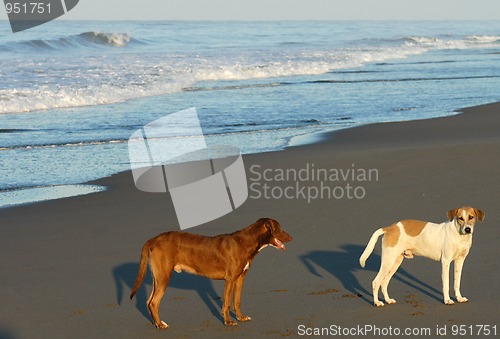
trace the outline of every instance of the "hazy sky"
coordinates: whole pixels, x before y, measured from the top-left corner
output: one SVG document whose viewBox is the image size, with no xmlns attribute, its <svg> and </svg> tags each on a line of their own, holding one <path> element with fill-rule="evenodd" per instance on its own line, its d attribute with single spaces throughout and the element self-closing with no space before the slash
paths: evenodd
<svg viewBox="0 0 500 339">
<path fill-rule="evenodd" d="M 354 20 L 453 20 L 500 19 L 500 0 L 134 0 L 80 0 L 79 4 L 62 19 L 111 20 Z M 4 9 L 0 9 L 0 19 L 7 19 L 6 13 Z"/>
</svg>

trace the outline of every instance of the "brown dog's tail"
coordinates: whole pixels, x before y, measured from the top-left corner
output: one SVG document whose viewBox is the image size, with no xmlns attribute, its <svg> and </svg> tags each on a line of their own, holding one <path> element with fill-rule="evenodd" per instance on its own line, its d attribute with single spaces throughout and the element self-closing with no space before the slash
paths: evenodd
<svg viewBox="0 0 500 339">
<path fill-rule="evenodd" d="M 130 295 L 130 299 L 132 299 L 141 285 L 146 273 L 148 261 L 149 261 L 150 247 L 150 241 L 147 241 L 144 245 L 141 252 L 141 256 L 140 260 L 139 269 L 135 282 Z"/>
</svg>

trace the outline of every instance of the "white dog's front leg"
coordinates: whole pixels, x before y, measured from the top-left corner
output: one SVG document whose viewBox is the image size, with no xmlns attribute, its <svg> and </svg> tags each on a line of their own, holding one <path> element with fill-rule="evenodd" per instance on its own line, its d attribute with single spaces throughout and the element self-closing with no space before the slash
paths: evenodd
<svg viewBox="0 0 500 339">
<path fill-rule="evenodd" d="M 459 303 L 464 303 L 468 301 L 468 299 L 467 298 L 462 296 L 460 292 L 461 275 L 465 257 L 459 257 L 461 258 L 457 258 L 454 262 L 454 289 L 456 298 Z"/>
<path fill-rule="evenodd" d="M 449 274 L 450 262 L 448 261 L 442 261 L 442 279 L 443 291 L 444 303 L 448 305 L 453 305 L 454 303 L 451 299 L 449 293 Z"/>
</svg>

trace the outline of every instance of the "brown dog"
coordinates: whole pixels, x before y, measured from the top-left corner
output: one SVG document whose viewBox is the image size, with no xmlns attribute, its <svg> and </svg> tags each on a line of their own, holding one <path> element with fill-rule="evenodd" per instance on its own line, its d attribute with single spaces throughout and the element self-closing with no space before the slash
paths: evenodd
<svg viewBox="0 0 500 339">
<path fill-rule="evenodd" d="M 210 237 L 176 231 L 163 233 L 147 241 L 142 248 L 139 270 L 130 298 L 132 299 L 140 286 L 146 273 L 148 258 L 153 279 L 152 291 L 147 303 L 148 308 L 156 328 L 167 329 L 168 325 L 160 319 L 158 314 L 160 302 L 165 292 L 173 270 L 179 273 L 183 271 L 207 277 L 211 279 L 225 280 L 222 313 L 225 326 L 234 326 L 238 324 L 230 319 L 229 312 L 232 296 L 234 291 L 234 301 L 233 305 L 236 316 L 239 321 L 248 321 L 252 318 L 243 315 L 240 309 L 242 289 L 245 277 L 252 261 L 259 251 L 269 245 L 279 249 L 285 250 L 284 242 L 292 241 L 292 237 L 281 229 L 280 224 L 275 220 L 267 218 L 261 218 L 251 225 L 237 232 Z"/>
</svg>

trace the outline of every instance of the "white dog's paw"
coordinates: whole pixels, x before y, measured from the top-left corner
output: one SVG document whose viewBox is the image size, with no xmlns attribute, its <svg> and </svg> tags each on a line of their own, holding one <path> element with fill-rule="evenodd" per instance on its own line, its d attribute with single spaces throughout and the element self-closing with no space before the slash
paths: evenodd
<svg viewBox="0 0 500 339">
<path fill-rule="evenodd" d="M 468 302 L 468 299 L 465 297 L 457 297 L 457 301 L 460 303 L 464 303 Z"/>
<path fill-rule="evenodd" d="M 374 304 L 376 307 L 380 307 L 384 306 L 384 303 L 380 301 L 375 301 Z"/>
<path fill-rule="evenodd" d="M 386 299 L 386 303 L 389 304 L 395 304 L 396 302 L 396 300 L 391 298 L 390 299 Z"/>
<path fill-rule="evenodd" d="M 447 300 L 446 300 L 443 302 L 447 305 L 454 305 L 454 304 L 453 300 L 449 299 Z"/>
<path fill-rule="evenodd" d="M 248 316 L 240 316 L 242 317 L 237 317 L 237 319 L 241 322 L 243 322 L 250 321 L 252 318 Z"/>
<path fill-rule="evenodd" d="M 169 325 L 163 321 L 161 321 L 160 324 L 156 324 L 155 326 L 159 329 L 168 329 L 169 327 Z"/>
</svg>

